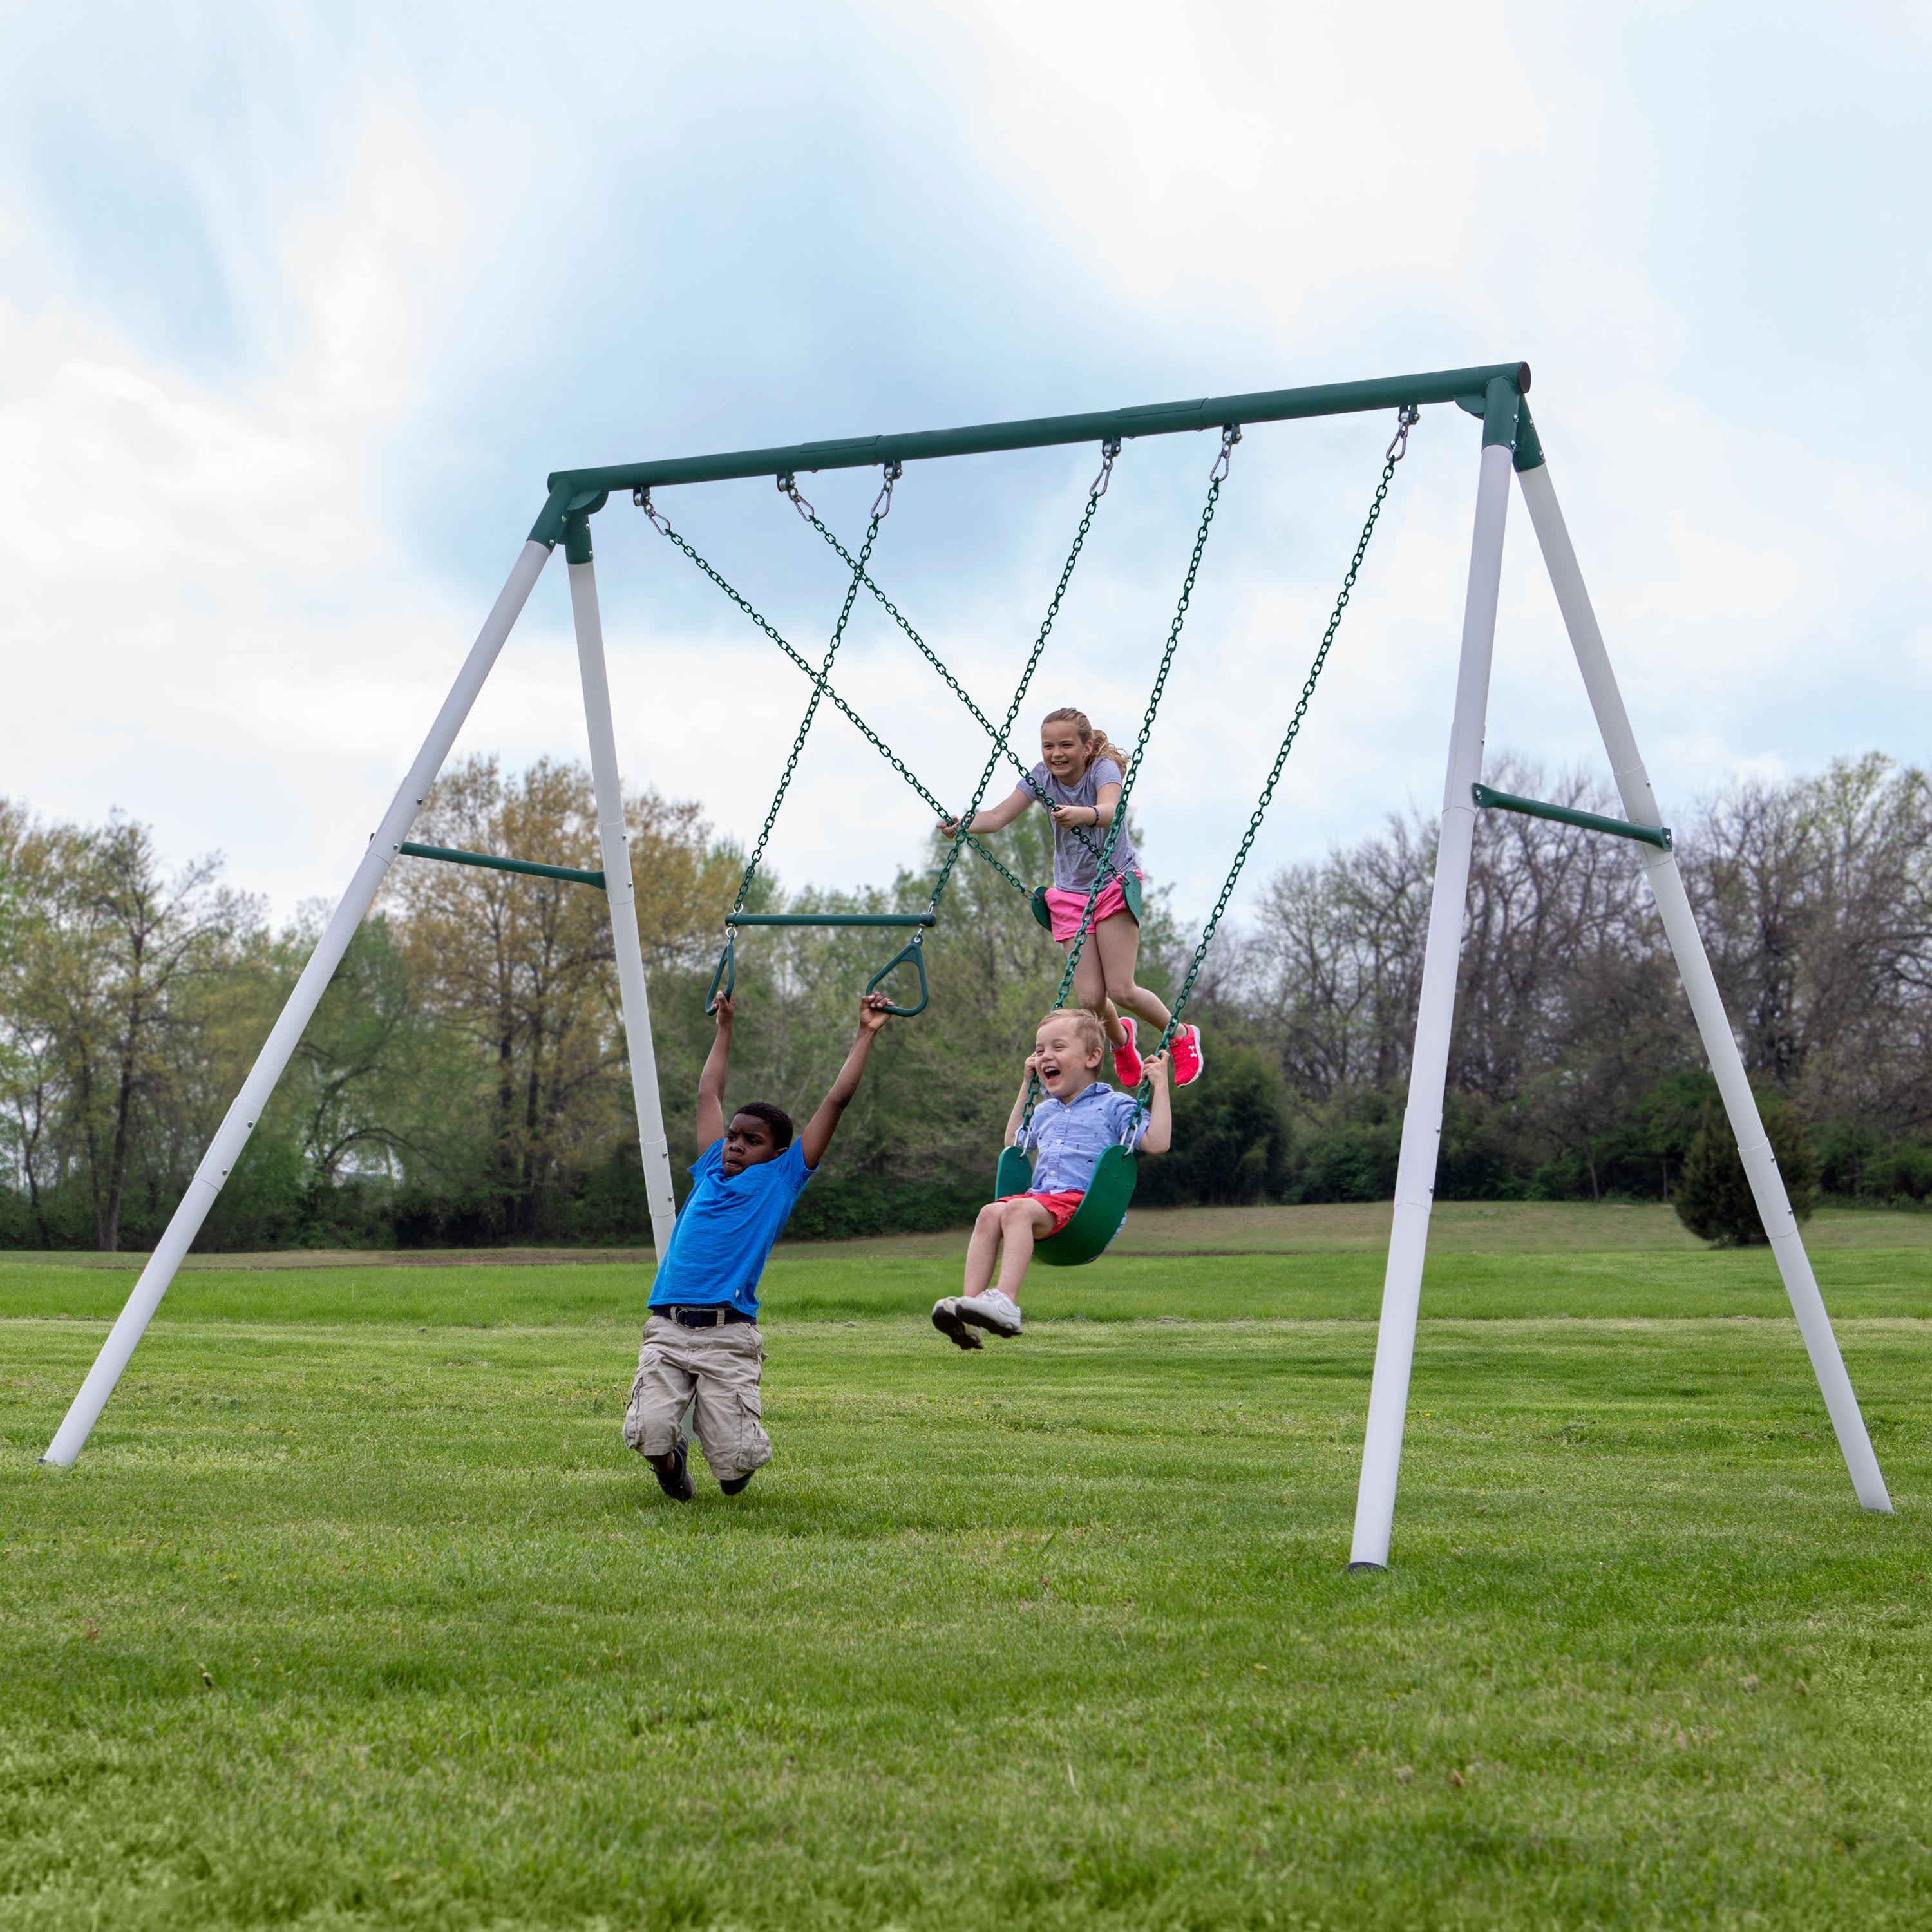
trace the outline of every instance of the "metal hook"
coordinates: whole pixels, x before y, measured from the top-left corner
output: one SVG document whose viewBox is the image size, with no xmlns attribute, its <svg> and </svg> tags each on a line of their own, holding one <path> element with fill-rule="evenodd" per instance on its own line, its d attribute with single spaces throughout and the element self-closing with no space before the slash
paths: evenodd
<svg viewBox="0 0 1932 1932">
<path fill-rule="evenodd" d="M 1223 426 L 1220 452 L 1210 474 L 1210 483 L 1217 483 L 1226 479 L 1228 473 L 1232 448 L 1241 440 L 1242 433 L 1239 425 L 1231 424 Z"/>
<path fill-rule="evenodd" d="M 633 490 L 632 499 L 634 506 L 640 508 L 661 533 L 669 535 L 670 528 L 668 519 L 652 504 L 650 486 L 646 486 Z"/>
<path fill-rule="evenodd" d="M 874 519 L 882 520 L 890 512 L 894 484 L 903 474 L 903 463 L 895 460 L 884 466 L 884 486 L 872 508 L 871 515 Z"/>
<path fill-rule="evenodd" d="M 1419 419 L 1420 407 L 1412 403 L 1399 406 L 1397 431 L 1385 452 L 1385 460 L 1392 463 L 1399 462 L 1406 454 L 1408 431 Z"/>
<path fill-rule="evenodd" d="M 799 490 L 794 472 L 780 472 L 776 480 L 778 490 L 788 497 L 794 506 L 808 522 L 816 523 L 816 512 Z"/>
<path fill-rule="evenodd" d="M 1090 487 L 1089 498 L 1096 500 L 1106 494 L 1110 479 L 1112 467 L 1122 447 L 1120 438 L 1114 437 L 1103 440 L 1102 448 L 1103 459 L 1102 467 Z"/>
</svg>

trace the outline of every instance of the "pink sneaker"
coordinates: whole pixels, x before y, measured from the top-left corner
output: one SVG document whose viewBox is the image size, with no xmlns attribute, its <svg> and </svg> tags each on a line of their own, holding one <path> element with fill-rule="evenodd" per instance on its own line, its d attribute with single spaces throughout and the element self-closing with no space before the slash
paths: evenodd
<svg viewBox="0 0 1932 1932">
<path fill-rule="evenodd" d="M 1138 1050 L 1136 1024 L 1130 1017 L 1123 1020 L 1127 1034 L 1124 1044 L 1113 1049 L 1113 1064 L 1118 1082 L 1124 1089 L 1136 1088 L 1144 1076 L 1143 1063 Z"/>
<path fill-rule="evenodd" d="M 1174 1084 L 1178 1087 L 1189 1085 L 1199 1078 L 1205 1063 L 1198 1027 L 1189 1023 L 1177 1028 L 1171 1041 L 1170 1056 Z"/>
</svg>

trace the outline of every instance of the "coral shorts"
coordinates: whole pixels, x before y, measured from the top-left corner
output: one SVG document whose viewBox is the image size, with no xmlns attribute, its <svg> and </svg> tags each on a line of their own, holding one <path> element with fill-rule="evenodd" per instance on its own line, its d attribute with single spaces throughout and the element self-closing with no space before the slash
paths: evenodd
<svg viewBox="0 0 1932 1932">
<path fill-rule="evenodd" d="M 1070 944 L 1081 930 L 1082 914 L 1087 902 L 1088 893 L 1048 886 L 1046 890 L 1046 901 L 1052 920 L 1051 934 L 1056 944 Z M 1128 910 L 1121 878 L 1116 876 L 1105 887 L 1096 903 L 1093 920 L 1087 928 L 1090 932 L 1093 924 Z M 1136 868 L 1134 876 L 1138 879 L 1142 877 Z"/>
<path fill-rule="evenodd" d="M 999 1197 L 998 1200 L 1029 1199 L 1046 1208 L 1052 1217 L 1051 1226 L 1042 1232 L 1035 1234 L 1036 1240 L 1046 1239 L 1065 1227 L 1084 1198 L 1084 1191 L 1074 1190 L 1038 1194 L 1022 1194 Z"/>
</svg>

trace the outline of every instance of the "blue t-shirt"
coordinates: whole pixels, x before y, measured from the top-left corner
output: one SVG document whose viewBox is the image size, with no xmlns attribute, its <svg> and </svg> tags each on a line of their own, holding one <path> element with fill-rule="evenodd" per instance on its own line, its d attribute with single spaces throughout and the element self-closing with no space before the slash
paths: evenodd
<svg viewBox="0 0 1932 1932">
<path fill-rule="evenodd" d="M 688 1170 L 697 1184 L 676 1219 L 671 1240 L 657 1268 L 649 1305 L 654 1307 L 728 1304 L 754 1318 L 759 1310 L 756 1288 L 771 1250 L 814 1171 L 806 1166 L 798 1139 L 770 1161 L 751 1166 L 731 1178 L 723 1174 L 722 1138 L 708 1146 Z"/>
</svg>

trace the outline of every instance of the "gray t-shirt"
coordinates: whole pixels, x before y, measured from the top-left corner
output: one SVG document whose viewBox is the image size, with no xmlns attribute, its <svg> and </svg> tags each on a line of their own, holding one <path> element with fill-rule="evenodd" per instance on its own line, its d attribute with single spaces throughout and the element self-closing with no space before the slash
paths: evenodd
<svg viewBox="0 0 1932 1932">
<path fill-rule="evenodd" d="M 1077 829 L 1054 826 L 1054 885 L 1059 890 L 1086 892 L 1092 889 L 1099 854 L 1104 848 L 1110 828 L 1083 823 Z M 1100 786 L 1122 784 L 1124 774 L 1114 760 L 1104 756 L 1091 763 L 1076 785 L 1068 788 L 1053 777 L 1043 762 L 1036 764 L 1030 775 L 1038 791 L 1028 790 L 1028 796 L 1037 802 L 1041 792 L 1055 804 L 1096 808 Z M 1137 868 L 1137 855 L 1126 826 L 1122 824 L 1109 862 L 1116 876 Z"/>
</svg>

